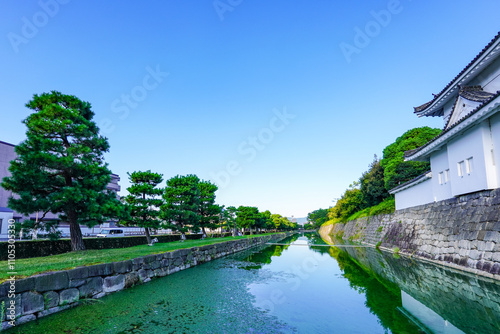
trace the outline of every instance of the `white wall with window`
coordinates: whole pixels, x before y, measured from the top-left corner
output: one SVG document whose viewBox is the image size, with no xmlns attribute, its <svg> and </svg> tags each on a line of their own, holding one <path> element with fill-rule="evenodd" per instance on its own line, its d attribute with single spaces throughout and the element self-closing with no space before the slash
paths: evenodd
<svg viewBox="0 0 500 334">
<path fill-rule="evenodd" d="M 496 176 L 494 181 L 488 173 L 487 163 L 492 166 L 491 156 L 485 156 L 485 149 L 490 148 L 492 144 L 488 121 L 484 121 L 448 143 L 447 148 L 448 156 L 449 174 L 451 182 L 451 190 L 452 196 L 456 196 L 486 189 L 491 189 L 496 187 Z"/>
<path fill-rule="evenodd" d="M 438 201 L 450 198 L 452 197 L 450 177 L 450 171 L 448 161 L 448 156 L 446 147 L 440 150 L 432 155 L 430 159 L 432 173 L 433 177 L 432 178 L 433 200 Z"/>
</svg>

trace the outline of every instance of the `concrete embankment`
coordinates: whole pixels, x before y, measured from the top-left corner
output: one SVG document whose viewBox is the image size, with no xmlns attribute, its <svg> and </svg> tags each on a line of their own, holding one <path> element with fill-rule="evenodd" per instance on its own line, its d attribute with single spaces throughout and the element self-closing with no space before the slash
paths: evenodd
<svg viewBox="0 0 500 334">
<path fill-rule="evenodd" d="M 393 250 L 398 247 L 400 253 L 428 260 L 440 264 L 500 280 L 500 188 L 492 191 L 484 191 L 447 200 L 396 211 L 394 214 L 366 217 L 340 224 L 321 226 L 320 235 L 340 238 Z"/>
<path fill-rule="evenodd" d="M 12 326 L 12 319 L 15 318 L 15 325 L 19 325 L 78 305 L 86 299 L 93 299 L 100 298 L 108 294 L 150 281 L 152 278 L 166 276 L 197 265 L 268 242 L 275 242 L 283 239 L 293 233 L 280 233 L 278 234 L 236 240 L 216 244 L 177 250 L 160 254 L 155 254 L 119 262 L 100 264 L 62 271 L 47 273 L 13 281 L 8 281 L 0 285 L 0 304 L 3 303 L 2 322 L 2 330 Z"/>
</svg>

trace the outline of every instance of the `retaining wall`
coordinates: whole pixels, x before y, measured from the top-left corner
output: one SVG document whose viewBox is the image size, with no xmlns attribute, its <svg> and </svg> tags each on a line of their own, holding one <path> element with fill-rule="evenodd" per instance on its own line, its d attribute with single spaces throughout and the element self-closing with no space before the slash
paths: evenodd
<svg viewBox="0 0 500 334">
<path fill-rule="evenodd" d="M 484 191 L 451 199 L 396 211 L 392 214 L 362 218 L 342 224 L 322 226 L 321 234 L 328 234 L 348 240 L 369 244 L 374 246 L 378 244 L 383 247 L 390 249 L 399 248 L 400 252 L 434 261 L 448 266 L 462 269 L 473 273 L 500 279 L 500 189 L 489 191 Z"/>
<path fill-rule="evenodd" d="M 4 302 L 4 312 L 2 312 L 2 330 L 12 326 L 12 320 L 15 316 L 15 326 L 79 305 L 84 300 L 90 298 L 94 299 L 140 284 L 145 283 L 156 277 L 162 277 L 248 248 L 271 241 L 279 241 L 293 233 L 281 233 L 279 234 L 236 240 L 217 244 L 178 250 L 159 254 L 149 255 L 125 261 L 87 266 L 69 270 L 47 273 L 13 281 L 8 281 L 0 285 L 0 303 Z"/>
</svg>

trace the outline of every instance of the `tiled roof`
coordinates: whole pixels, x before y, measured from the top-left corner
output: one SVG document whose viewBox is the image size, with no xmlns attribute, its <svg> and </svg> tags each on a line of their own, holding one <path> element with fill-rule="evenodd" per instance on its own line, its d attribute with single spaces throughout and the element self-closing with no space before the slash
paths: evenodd
<svg viewBox="0 0 500 334">
<path fill-rule="evenodd" d="M 481 86 L 466 86 L 460 88 L 459 95 L 460 96 L 468 100 L 478 102 L 485 102 L 489 100 L 495 94 L 484 91 L 483 91 Z"/>
<path fill-rule="evenodd" d="M 442 91 L 437 94 L 435 94 L 433 99 L 430 101 L 420 106 L 416 107 L 414 107 L 414 113 L 416 113 L 420 112 L 424 110 L 435 101 L 461 76 L 495 43 L 500 37 L 500 31 L 479 53 L 472 61 L 470 61 L 468 65 L 452 80 L 448 83 Z M 434 115 L 437 113 L 435 112 L 432 114 Z"/>
<path fill-rule="evenodd" d="M 469 113 L 457 121 L 451 126 L 443 131 L 438 135 L 424 145 L 416 149 L 404 152 L 404 156 L 405 158 L 409 157 L 413 155 L 424 148 L 428 146 L 432 143 L 443 136 L 451 130 L 476 113 L 484 106 L 491 101 L 500 96 L 500 91 L 498 91 L 494 94 L 493 94 L 486 100 L 484 102 Z"/>
</svg>

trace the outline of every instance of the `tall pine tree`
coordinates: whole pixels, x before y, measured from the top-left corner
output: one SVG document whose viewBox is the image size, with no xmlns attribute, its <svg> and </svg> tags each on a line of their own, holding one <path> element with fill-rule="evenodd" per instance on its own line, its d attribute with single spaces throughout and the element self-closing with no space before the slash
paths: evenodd
<svg viewBox="0 0 500 334">
<path fill-rule="evenodd" d="M 117 215 L 121 206 L 114 193 L 105 189 L 111 178 L 111 172 L 104 161 L 103 154 L 110 149 L 107 139 L 99 135 L 99 129 L 92 120 L 94 115 L 90 103 L 82 101 L 74 96 L 62 94 L 56 91 L 52 92 L 34 96 L 25 106 L 34 111 L 23 122 L 27 127 L 27 139 L 16 147 L 17 159 L 11 162 L 10 171 L 12 176 L 4 178 L 2 187 L 19 195 L 9 199 L 9 207 L 26 215 L 36 212 L 41 212 L 41 221 L 48 212 L 59 213 L 60 219 L 69 223 L 70 229 L 72 251 L 85 249 L 79 223 L 90 227 L 104 222 L 108 217 Z"/>
<path fill-rule="evenodd" d="M 206 235 L 206 231 L 205 228 L 214 229 L 218 227 L 218 223 L 220 219 L 221 209 L 222 209 L 219 205 L 215 204 L 215 192 L 219 189 L 216 185 L 208 181 L 201 181 L 198 183 L 198 187 L 200 194 L 200 198 L 198 207 L 199 221 L 198 225 L 202 228 L 203 235 Z"/>
<path fill-rule="evenodd" d="M 163 193 L 163 189 L 157 187 L 163 180 L 162 175 L 149 170 L 144 172 L 140 171 L 133 172 L 132 174 L 128 173 L 131 186 L 126 189 L 130 193 L 125 197 L 125 201 L 128 205 L 130 216 L 130 221 L 135 225 L 144 228 L 147 241 L 148 244 L 151 244 L 151 229 L 160 229 L 162 222 L 160 218 L 160 208 L 163 203 L 162 197 Z"/>
<path fill-rule="evenodd" d="M 167 186 L 165 189 L 164 196 L 165 204 L 161 206 L 162 218 L 168 222 L 168 227 L 181 233 L 183 238 L 188 229 L 199 224 L 200 216 L 198 212 L 198 209 L 200 201 L 200 191 L 198 187 L 199 179 L 196 175 L 189 175 L 183 176 L 177 175 L 167 181 Z"/>
</svg>

